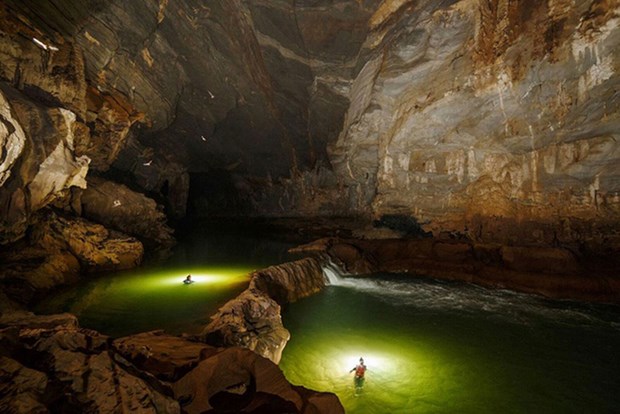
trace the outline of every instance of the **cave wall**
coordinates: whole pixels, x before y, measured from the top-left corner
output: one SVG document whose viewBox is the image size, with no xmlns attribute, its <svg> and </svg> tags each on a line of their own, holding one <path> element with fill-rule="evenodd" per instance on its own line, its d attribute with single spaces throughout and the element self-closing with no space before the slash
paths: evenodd
<svg viewBox="0 0 620 414">
<path fill-rule="evenodd" d="M 405 2 L 406 10 L 371 19 L 371 30 L 364 49 L 368 56 L 352 87 L 351 102 L 340 137 L 330 148 L 333 166 L 348 189 L 355 188 L 360 197 L 351 208 L 361 210 L 370 202 L 373 214 L 400 213 L 412 215 L 436 232 L 446 228 L 460 230 L 475 238 L 495 239 L 504 242 L 558 242 L 606 234 L 618 239 L 617 231 L 608 230 L 618 222 L 620 207 L 618 130 L 620 126 L 618 92 L 619 3 L 615 1 L 556 1 L 511 1 Z"/>
<path fill-rule="evenodd" d="M 472 239 L 514 243 L 585 243 L 603 248 L 618 243 L 618 221 L 620 209 L 618 126 L 619 3 L 615 1 L 493 1 L 461 1 L 384 1 L 367 22 L 369 31 L 357 60 L 357 72 L 347 92 L 349 103 L 338 139 L 328 144 L 329 159 L 335 174 L 318 169 L 291 177 L 284 189 L 266 190 L 273 210 L 301 214 L 352 214 L 369 215 L 400 214 L 412 216 L 437 235 L 444 231 L 459 232 Z"/>
<path fill-rule="evenodd" d="M 61 67 L 63 73 L 85 72 L 84 77 L 69 76 L 61 83 L 38 85 L 47 80 L 20 69 L 17 82 L 30 86 L 21 90 L 53 104 L 56 90 L 77 90 L 62 104 L 90 129 L 87 151 L 93 170 L 127 176 L 139 189 L 167 200 L 169 215 L 183 217 L 193 175 L 193 213 L 269 216 L 360 216 L 373 219 L 389 213 L 412 216 L 428 231 L 459 233 L 476 240 L 553 244 L 586 242 L 600 246 L 616 243 L 620 202 L 618 183 L 618 18 L 620 6 L 617 0 L 590 0 L 577 3 L 567 0 L 353 1 L 178 1 L 172 0 L 120 2 L 53 0 L 41 5 L 34 1 L 9 1 L 7 6 L 49 43 L 72 46 L 51 54 L 53 60 L 62 53 L 74 56 L 74 65 Z M 33 42 L 17 55 L 38 62 Z"/>
</svg>

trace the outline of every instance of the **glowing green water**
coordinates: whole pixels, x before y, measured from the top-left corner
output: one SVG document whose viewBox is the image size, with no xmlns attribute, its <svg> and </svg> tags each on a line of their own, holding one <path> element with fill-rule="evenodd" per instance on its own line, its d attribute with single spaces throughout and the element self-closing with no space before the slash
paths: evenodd
<svg viewBox="0 0 620 414">
<path fill-rule="evenodd" d="M 247 287 L 248 275 L 252 270 L 287 261 L 289 257 L 285 252 L 290 245 L 260 236 L 204 232 L 208 235 L 195 234 L 176 247 L 171 257 L 163 263 L 152 264 L 129 271 L 87 277 L 80 283 L 53 295 L 38 305 L 35 310 L 39 313 L 69 312 L 78 316 L 80 325 L 113 336 L 121 336 L 160 328 L 171 334 L 198 333 L 210 321 L 209 317 L 220 307 Z M 193 284 L 185 286 L 182 282 L 188 274 L 192 274 Z"/>
<path fill-rule="evenodd" d="M 203 325 L 207 324 L 211 315 L 230 298 L 235 296 L 246 287 L 249 268 L 226 268 L 205 266 L 200 268 L 177 268 L 165 271 L 145 269 L 119 273 L 111 276 L 103 276 L 86 282 L 52 297 L 39 305 L 38 310 L 46 313 L 69 312 L 77 315 L 81 326 L 97 330 L 108 335 L 117 336 L 157 329 L 163 329 L 170 333 L 197 333 Z M 181 283 L 187 274 L 191 274 L 195 283 L 188 285 Z"/>
<path fill-rule="evenodd" d="M 348 413 L 597 413 L 617 412 L 620 405 L 620 358 L 617 351 L 620 347 L 620 312 L 613 308 L 601 310 L 549 303 L 532 297 L 445 284 L 407 283 L 390 279 L 379 282 L 363 282 L 362 286 L 330 286 L 324 292 L 291 305 L 284 314 L 284 323 L 293 335 L 284 351 L 280 366 L 290 381 L 313 389 L 336 392 Z M 352 374 L 348 373 L 362 355 L 368 368 L 363 394 L 355 396 Z"/>
</svg>

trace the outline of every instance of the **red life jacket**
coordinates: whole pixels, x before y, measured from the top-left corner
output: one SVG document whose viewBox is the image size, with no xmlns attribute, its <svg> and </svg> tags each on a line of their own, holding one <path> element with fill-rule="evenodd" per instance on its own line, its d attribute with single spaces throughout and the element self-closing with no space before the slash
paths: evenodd
<svg viewBox="0 0 620 414">
<path fill-rule="evenodd" d="M 363 378 L 366 370 L 366 368 L 365 366 L 360 364 L 361 365 L 357 365 L 355 371 L 355 376 L 361 378 Z"/>
</svg>

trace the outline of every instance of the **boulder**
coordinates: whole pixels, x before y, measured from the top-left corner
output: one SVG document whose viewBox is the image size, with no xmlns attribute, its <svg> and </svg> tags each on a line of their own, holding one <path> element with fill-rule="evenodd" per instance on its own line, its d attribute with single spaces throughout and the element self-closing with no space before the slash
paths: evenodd
<svg viewBox="0 0 620 414">
<path fill-rule="evenodd" d="M 0 407 L 10 408 L 14 413 L 39 412 L 109 412 L 180 413 L 179 405 L 173 399 L 150 388 L 146 382 L 122 369 L 114 361 L 109 351 L 108 338 L 93 331 L 82 329 L 65 317 L 45 317 L 33 316 L 17 318 L 14 325 L 9 321 L 3 321 L 4 326 L 0 331 L 0 348 L 11 355 L 7 368 L 3 363 L 3 376 L 9 380 L 5 384 L 8 393 L 0 393 Z M 27 365 L 29 369 L 23 369 L 22 365 Z"/>
<path fill-rule="evenodd" d="M 180 337 L 164 334 L 162 330 L 137 334 L 114 340 L 111 346 L 115 351 L 139 370 L 146 371 L 162 381 L 175 382 L 195 367 L 201 360 L 205 359 L 218 352 L 218 349 L 200 342 L 194 342 Z"/>
<path fill-rule="evenodd" d="M 84 272 L 112 271 L 133 268 L 141 263 L 144 252 L 142 244 L 137 240 L 121 233 L 108 230 L 101 225 L 92 223 L 80 218 L 59 215 L 50 211 L 38 213 L 38 220 L 32 227 L 29 239 L 19 241 L 0 250 L 0 285 L 8 297 L 22 304 L 27 304 L 41 298 L 51 290 L 59 286 L 75 283 Z"/>
<path fill-rule="evenodd" d="M 144 252 L 142 244 L 136 239 L 125 235 L 121 233 L 108 230 L 100 224 L 95 224 L 83 219 L 66 217 L 50 213 L 43 218 L 35 227 L 32 234 L 32 240 L 35 245 L 50 251 L 68 251 L 78 259 L 83 270 L 90 271 L 108 271 L 132 268 L 140 264 Z"/>
<path fill-rule="evenodd" d="M 275 266 L 252 273 L 249 287 L 234 299 L 230 300 L 211 317 L 212 321 L 207 325 L 199 336 L 200 339 L 214 346 L 240 346 L 253 351 L 277 364 L 281 358 L 282 352 L 290 336 L 281 321 L 280 306 L 311 295 L 321 290 L 326 285 L 320 260 L 313 258 L 304 259 Z"/>
<path fill-rule="evenodd" d="M 47 376 L 42 372 L 28 368 L 11 358 L 0 356 L 0 396 L 0 410 L 4 413 L 37 413 L 49 413 L 49 411 L 42 401 L 48 382 Z"/>
<path fill-rule="evenodd" d="M 280 313 L 280 305 L 265 293 L 256 289 L 247 289 L 220 308 L 216 314 L 211 317 L 212 321 L 207 325 L 199 336 L 200 339 L 211 345 L 224 347 L 239 346 L 253 351 L 277 364 L 280 360 L 284 348 L 291 335 L 283 326 Z"/>
<path fill-rule="evenodd" d="M 83 215 L 90 219 L 106 226 L 131 235 L 140 239 L 150 247 L 171 246 L 174 242 L 173 231 L 166 223 L 166 217 L 161 207 L 153 200 L 140 193 L 133 191 L 124 185 L 96 177 L 89 177 L 88 181 L 89 185 L 80 197 Z"/>
<path fill-rule="evenodd" d="M 246 349 L 240 348 L 228 348 L 199 363 L 197 367 L 178 381 L 172 385 L 176 399 L 182 401 L 182 409 L 187 413 L 222 412 L 271 413 L 344 413 L 344 409 L 334 394 L 310 392 L 300 387 L 294 387 L 288 382 L 279 368 L 272 362 Z"/>
</svg>

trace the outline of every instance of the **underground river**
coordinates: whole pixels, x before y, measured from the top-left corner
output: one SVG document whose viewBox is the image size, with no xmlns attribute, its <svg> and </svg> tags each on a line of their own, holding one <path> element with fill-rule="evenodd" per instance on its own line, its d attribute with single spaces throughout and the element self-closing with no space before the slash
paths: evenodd
<svg viewBox="0 0 620 414">
<path fill-rule="evenodd" d="M 278 238 L 270 237 L 251 228 L 245 229 L 234 227 L 202 227 L 198 224 L 196 229 L 185 235 L 166 260 L 148 261 L 139 268 L 119 272 L 88 275 L 77 284 L 58 291 L 44 300 L 36 306 L 35 312 L 47 314 L 65 312 L 73 313 L 78 317 L 80 325 L 114 337 L 118 337 L 151 330 L 162 329 L 171 334 L 191 333 L 196 335 L 209 323 L 211 315 L 229 300 L 235 297 L 247 287 L 250 272 L 259 269 L 291 260 L 287 250 L 295 244 Z M 195 282 L 188 286 L 181 283 L 189 273 Z"/>
<path fill-rule="evenodd" d="M 280 366 L 290 381 L 313 389 L 336 392 L 348 413 L 594 413 L 615 412 L 620 406 L 620 311 L 617 307 L 548 301 L 538 297 L 502 291 L 491 291 L 473 286 L 430 281 L 410 281 L 398 276 L 379 275 L 372 279 L 340 279 L 331 274 L 333 284 L 320 293 L 290 305 L 283 315 L 284 325 L 291 331 L 291 339 L 285 348 Z M 362 393 L 356 395 L 351 370 L 362 356 L 368 368 Z"/>
<path fill-rule="evenodd" d="M 493 291 L 461 284 L 409 279 L 396 275 L 376 275 L 371 279 L 341 278 L 327 268 L 331 285 L 320 293 L 284 307 L 283 323 L 291 333 L 291 339 L 285 348 L 280 366 L 290 382 L 317 390 L 336 392 L 348 413 L 591 413 L 614 412 L 620 405 L 620 355 L 620 309 L 612 306 L 550 301 L 538 297 L 502 291 Z M 184 239 L 165 262 L 153 262 L 135 270 L 88 278 L 77 285 L 60 291 L 40 304 L 36 310 L 42 313 L 71 312 L 77 315 L 82 326 L 116 337 L 156 329 L 163 329 L 169 333 L 198 333 L 219 307 L 246 288 L 250 271 L 296 259 L 285 252 L 296 243 L 249 232 L 208 232 L 209 236 L 193 235 Z M 350 370 L 362 356 L 368 368 L 363 391 L 356 397 Z M 188 286 L 182 284 L 183 277 L 191 273 L 197 282 Z"/>
</svg>

